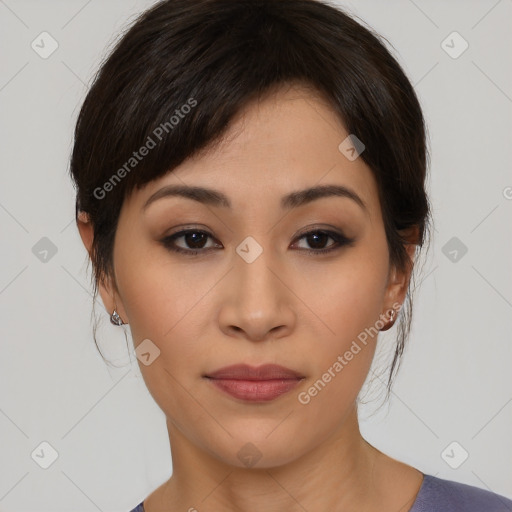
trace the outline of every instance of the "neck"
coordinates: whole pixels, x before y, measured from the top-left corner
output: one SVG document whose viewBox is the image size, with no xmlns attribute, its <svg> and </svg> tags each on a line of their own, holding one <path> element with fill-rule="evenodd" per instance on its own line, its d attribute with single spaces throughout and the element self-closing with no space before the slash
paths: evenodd
<svg viewBox="0 0 512 512">
<path fill-rule="evenodd" d="M 357 416 L 357 409 L 355 405 L 332 436 L 306 453 L 282 465 L 263 468 L 257 464 L 253 467 L 240 467 L 228 464 L 192 443 L 171 421 L 167 422 L 172 455 L 173 471 L 172 477 L 161 488 L 159 500 L 152 502 L 150 512 L 164 510 L 222 510 L 226 512 L 253 510 L 302 512 L 308 510 L 366 509 L 370 503 L 375 503 L 374 466 L 380 452 L 367 443 L 360 434 Z"/>
</svg>

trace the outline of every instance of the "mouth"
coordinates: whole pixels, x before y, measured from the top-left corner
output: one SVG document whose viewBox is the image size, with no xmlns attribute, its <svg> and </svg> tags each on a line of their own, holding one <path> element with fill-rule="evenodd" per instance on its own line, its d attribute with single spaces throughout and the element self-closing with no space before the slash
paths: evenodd
<svg viewBox="0 0 512 512">
<path fill-rule="evenodd" d="M 225 367 L 202 376 L 210 381 L 215 388 L 237 399 L 249 402 L 265 402 L 273 400 L 292 390 L 306 377 L 300 373 L 280 365 L 268 364 L 257 367 L 254 367 L 243 364 Z"/>
</svg>

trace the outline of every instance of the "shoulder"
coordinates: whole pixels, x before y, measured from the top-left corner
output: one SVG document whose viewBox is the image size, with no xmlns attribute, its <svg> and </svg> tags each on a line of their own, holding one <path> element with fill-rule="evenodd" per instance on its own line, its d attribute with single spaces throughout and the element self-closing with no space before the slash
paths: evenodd
<svg viewBox="0 0 512 512">
<path fill-rule="evenodd" d="M 423 481 L 415 501 L 409 512 L 437 512 L 441 510 L 444 512 L 512 512 L 512 500 L 493 492 L 477 487 L 462 483 L 435 477 L 431 475 L 425 474 Z M 144 512 L 143 503 L 141 503 L 130 512 Z"/>
<path fill-rule="evenodd" d="M 441 510 L 444 512 L 512 512 L 512 500 L 493 492 L 474 486 L 440 478 L 425 474 L 424 479 L 412 508 L 408 512 L 433 512 Z"/>
</svg>

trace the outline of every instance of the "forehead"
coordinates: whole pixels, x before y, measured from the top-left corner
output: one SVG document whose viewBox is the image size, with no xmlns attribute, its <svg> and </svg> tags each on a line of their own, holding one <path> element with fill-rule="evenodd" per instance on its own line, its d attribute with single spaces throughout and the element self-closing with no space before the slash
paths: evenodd
<svg viewBox="0 0 512 512">
<path fill-rule="evenodd" d="M 349 135 L 341 120 L 329 104 L 313 91 L 299 86 L 289 86 L 280 89 L 260 100 L 253 102 L 236 116 L 220 142 L 190 158 L 164 176 L 150 183 L 141 191 L 136 200 L 140 209 L 149 197 L 161 188 L 170 185 L 193 185 L 216 189 L 229 197 L 234 209 L 242 209 L 255 202 L 274 202 L 280 207 L 281 198 L 293 191 L 325 184 L 339 184 L 354 189 L 367 205 L 371 218 L 379 206 L 376 183 L 370 170 L 362 159 L 349 160 L 338 147 Z"/>
</svg>

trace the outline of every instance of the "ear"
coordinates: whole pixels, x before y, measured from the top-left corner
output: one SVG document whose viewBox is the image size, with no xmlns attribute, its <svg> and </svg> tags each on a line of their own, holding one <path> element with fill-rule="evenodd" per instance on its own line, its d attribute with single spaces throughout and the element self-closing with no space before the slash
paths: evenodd
<svg viewBox="0 0 512 512">
<path fill-rule="evenodd" d="M 416 226 L 400 231 L 400 233 L 405 241 L 405 248 L 408 259 L 406 269 L 402 270 L 397 269 L 396 266 L 391 266 L 388 277 L 388 281 L 385 298 L 385 312 L 396 308 L 397 305 L 402 305 L 405 299 L 412 271 L 414 263 L 416 249 L 419 241 L 419 228 Z"/>
<path fill-rule="evenodd" d="M 107 312 L 110 315 L 115 308 L 124 323 L 127 323 L 127 316 L 118 293 L 115 283 L 113 283 L 111 278 L 100 279 L 98 286 L 98 291 Z M 78 215 L 77 220 L 77 226 L 83 243 L 91 259 L 92 259 L 92 246 L 94 238 L 94 228 L 89 216 L 86 212 L 81 211 Z"/>
</svg>

